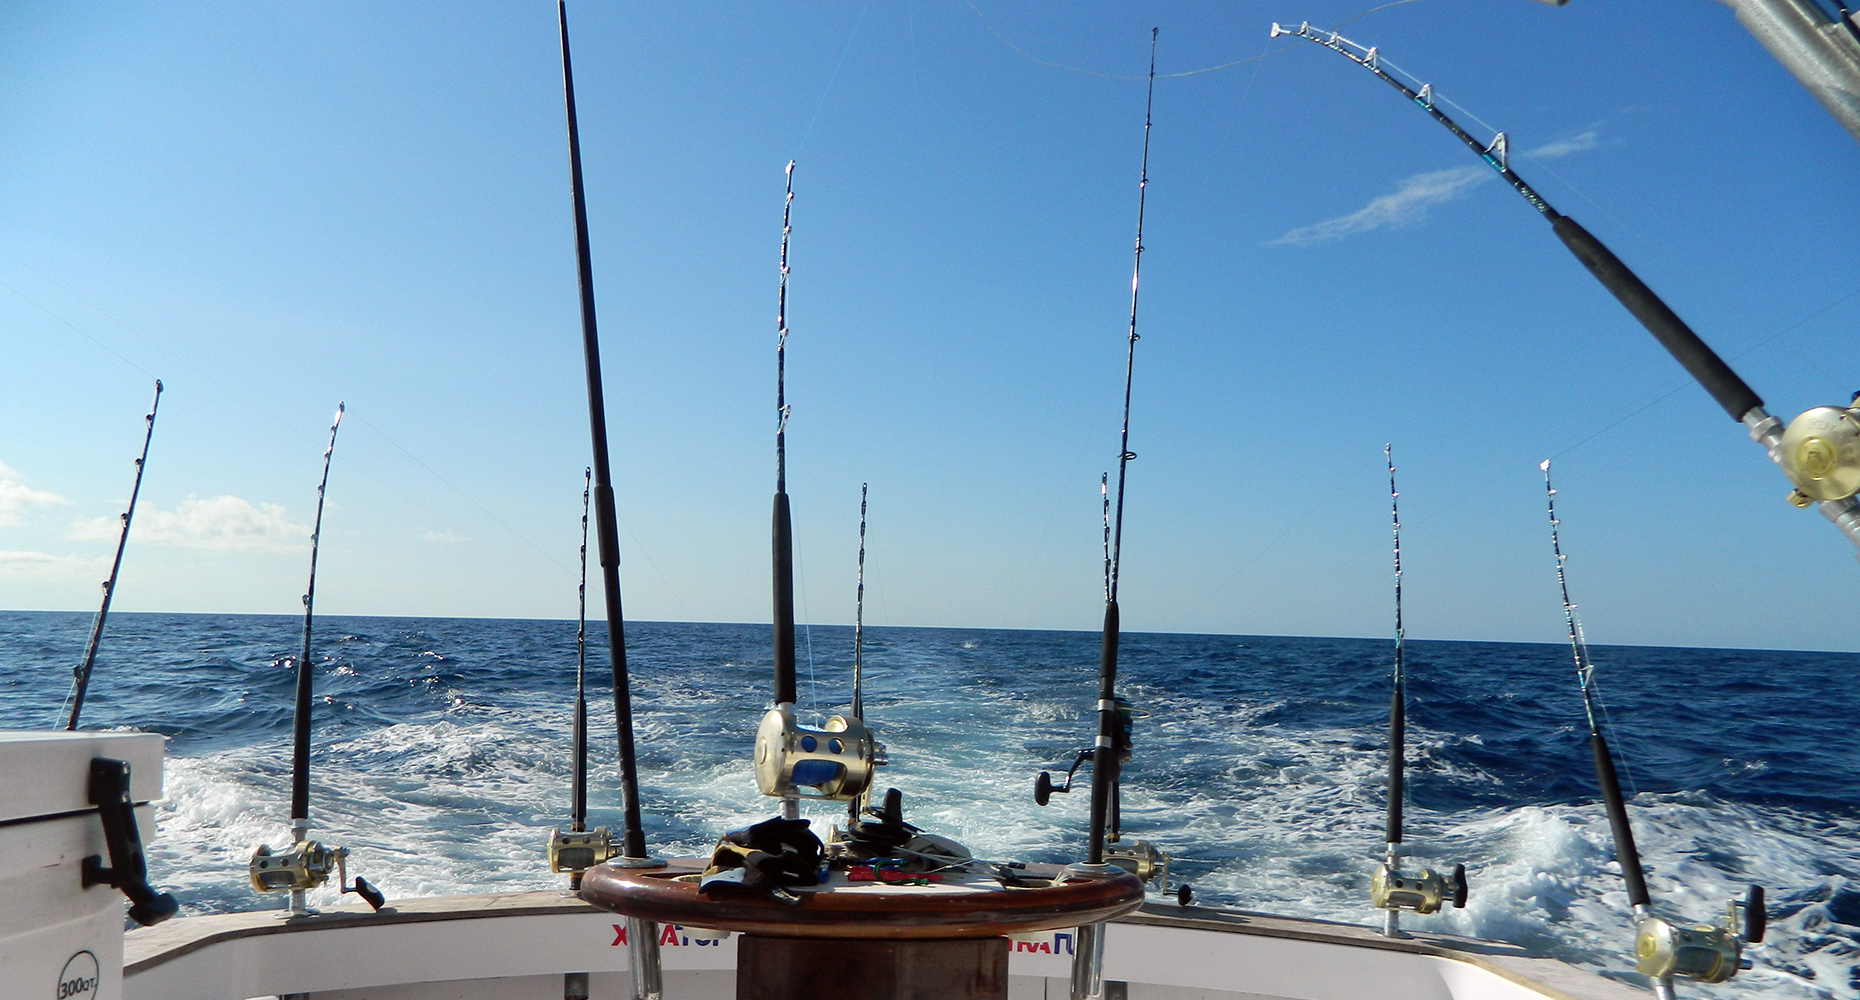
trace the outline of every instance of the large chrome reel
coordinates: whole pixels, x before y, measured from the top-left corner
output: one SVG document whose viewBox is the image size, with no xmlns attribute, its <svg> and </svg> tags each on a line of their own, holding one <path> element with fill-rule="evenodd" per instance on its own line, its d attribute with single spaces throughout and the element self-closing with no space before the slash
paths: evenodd
<svg viewBox="0 0 1860 1000">
<path fill-rule="evenodd" d="M 834 715 L 819 729 L 797 723 L 792 705 L 783 703 L 767 711 L 759 725 L 755 745 L 755 774 L 760 793 L 775 797 L 795 797 L 851 801 L 871 786 L 875 767 L 883 762 L 883 749 L 875 740 L 859 719 Z"/>
</svg>

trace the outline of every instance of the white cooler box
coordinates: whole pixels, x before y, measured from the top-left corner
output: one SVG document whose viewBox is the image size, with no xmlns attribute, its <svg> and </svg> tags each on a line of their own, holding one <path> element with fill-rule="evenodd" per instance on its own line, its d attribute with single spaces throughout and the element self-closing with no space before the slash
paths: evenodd
<svg viewBox="0 0 1860 1000">
<path fill-rule="evenodd" d="M 120 842 L 114 858 L 106 833 L 103 812 L 113 811 L 112 820 L 127 814 L 119 799 L 100 807 L 92 802 L 93 781 L 102 793 L 121 783 L 119 761 L 128 766 L 127 796 L 136 808 L 124 832 L 146 844 L 156 827 L 148 803 L 161 797 L 164 736 L 121 732 L 0 731 L 0 997 L 21 1000 L 121 1000 L 126 891 L 147 885 L 140 877 L 122 891 L 107 883 L 84 887 L 87 857 L 94 873 L 113 878 L 112 866 L 136 869 Z M 153 922 L 173 912 L 173 899 L 146 892 L 138 916 Z M 93 779 L 93 760 L 101 759 L 103 774 Z"/>
</svg>

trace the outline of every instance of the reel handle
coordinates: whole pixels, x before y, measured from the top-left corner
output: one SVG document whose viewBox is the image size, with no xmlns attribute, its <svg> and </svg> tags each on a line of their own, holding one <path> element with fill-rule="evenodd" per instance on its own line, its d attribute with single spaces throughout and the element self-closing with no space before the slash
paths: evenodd
<svg viewBox="0 0 1860 1000">
<path fill-rule="evenodd" d="M 1767 925 L 1766 895 L 1763 886 L 1753 885 L 1748 888 L 1745 900 L 1742 905 L 1744 910 L 1744 932 L 1743 936 L 1747 943 L 1755 944 L 1761 942 L 1765 936 Z"/>
<path fill-rule="evenodd" d="M 352 886 L 344 886 L 342 891 L 354 893 L 364 900 L 375 912 L 380 911 L 386 902 L 384 894 L 361 877 L 357 875 Z"/>
</svg>

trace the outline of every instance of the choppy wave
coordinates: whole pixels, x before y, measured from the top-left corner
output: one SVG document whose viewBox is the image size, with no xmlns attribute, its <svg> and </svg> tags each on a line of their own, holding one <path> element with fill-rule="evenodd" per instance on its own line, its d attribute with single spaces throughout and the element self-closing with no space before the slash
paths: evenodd
<svg viewBox="0 0 1860 1000">
<path fill-rule="evenodd" d="M 1751 952 L 1757 967 L 1722 987 L 1687 987 L 1688 996 L 1860 997 L 1860 737 L 1855 655 L 1603 647 L 1596 650 L 1633 793 L 1630 807 L 1657 904 L 1669 915 L 1709 921 L 1750 882 L 1770 888 L 1771 936 Z M 1126 835 L 1157 841 L 1206 904 L 1367 923 L 1367 873 L 1381 845 L 1388 643 L 1364 640 L 1127 634 L 1121 687 L 1143 710 L 1122 809 Z M 319 623 L 313 822 L 319 838 L 351 847 L 355 867 L 393 896 L 561 887 L 541 858 L 546 830 L 566 823 L 574 626 L 558 622 L 335 618 Z M 1550 645 L 1411 642 L 1408 851 L 1428 864 L 1467 863 L 1473 890 L 1466 909 L 1404 920 L 1404 926 L 1506 940 L 1605 974 L 1632 981 L 1628 908 L 1589 767 L 1566 651 Z M 1033 773 L 1064 765 L 1089 739 L 1098 639 L 1087 633 L 872 628 L 867 634 L 868 713 L 894 762 L 881 779 L 903 790 L 909 819 L 998 859 L 1071 860 L 1083 844 L 1084 796 L 1031 803 Z M 150 867 L 193 913 L 264 906 L 243 880 L 252 847 L 287 839 L 291 669 L 298 623 L 284 617 L 116 615 L 98 670 L 85 724 L 145 728 L 171 736 L 167 792 Z M 766 697 L 767 627 L 641 623 L 628 626 L 648 838 L 657 853 L 702 853 L 721 831 L 770 814 L 746 770 L 747 749 Z M 0 726 L 39 727 L 51 724 L 89 621 L 82 615 L 0 613 Z M 844 629 L 816 627 L 801 678 L 803 713 L 828 714 L 848 699 Z M 604 658 L 591 656 L 592 823 L 619 824 Z"/>
</svg>

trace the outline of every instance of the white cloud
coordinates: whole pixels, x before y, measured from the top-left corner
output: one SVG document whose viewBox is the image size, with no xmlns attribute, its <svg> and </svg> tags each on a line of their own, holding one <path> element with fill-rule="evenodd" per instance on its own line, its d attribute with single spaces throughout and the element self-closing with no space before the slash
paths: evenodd
<svg viewBox="0 0 1860 1000">
<path fill-rule="evenodd" d="M 442 532 L 427 530 L 420 533 L 420 537 L 424 540 L 438 543 L 455 544 L 470 541 L 468 537 L 459 535 L 450 528 Z"/>
<path fill-rule="evenodd" d="M 1301 246 L 1332 240 L 1381 228 L 1407 225 L 1424 217 L 1426 207 L 1453 199 L 1467 189 L 1487 181 L 1495 176 L 1487 167 L 1467 167 L 1417 174 L 1401 181 L 1394 193 L 1379 197 L 1354 213 L 1291 230 L 1269 244 Z"/>
<path fill-rule="evenodd" d="M 189 497 L 171 511 L 154 510 L 138 511 L 132 526 L 132 540 L 141 543 L 218 551 L 287 552 L 300 550 L 310 534 L 308 526 L 290 523 L 282 506 L 265 502 L 256 506 L 237 496 L 226 495 L 205 499 Z M 120 520 L 113 516 L 74 522 L 68 535 L 71 539 L 114 540 L 120 531 Z"/>
<path fill-rule="evenodd" d="M 1428 206 L 1452 200 L 1471 188 L 1487 182 L 1498 175 L 1486 166 L 1466 166 L 1461 168 L 1417 174 L 1400 181 L 1394 193 L 1379 197 L 1354 213 L 1291 230 L 1269 244 L 1300 246 L 1323 242 L 1377 229 L 1405 226 L 1424 218 Z M 1590 151 L 1598 146 L 1598 132 L 1591 130 L 1556 140 L 1524 153 L 1528 158 L 1549 159 Z"/>
<path fill-rule="evenodd" d="M 69 503 L 66 499 L 52 492 L 33 489 L 18 481 L 18 474 L 4 463 L 0 463 L 0 526 L 10 526 L 19 524 L 25 511 L 33 506 L 48 506 Z"/>
<path fill-rule="evenodd" d="M 1598 135 L 1593 129 L 1571 137 L 1555 140 L 1540 147 L 1526 152 L 1526 156 L 1532 158 L 1555 158 L 1594 150 L 1598 144 Z"/>
<path fill-rule="evenodd" d="M 36 551 L 0 551 L 0 578 L 19 578 L 47 582 L 65 582 L 90 578 L 100 580 L 106 568 L 106 560 L 99 557 L 71 556 L 58 556 Z"/>
</svg>

